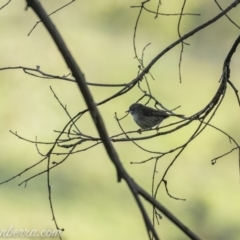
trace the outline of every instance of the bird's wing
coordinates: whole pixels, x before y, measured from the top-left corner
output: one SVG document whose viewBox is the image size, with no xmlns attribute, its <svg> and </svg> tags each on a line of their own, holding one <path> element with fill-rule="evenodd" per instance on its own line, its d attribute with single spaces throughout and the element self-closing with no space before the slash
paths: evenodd
<svg viewBox="0 0 240 240">
<path fill-rule="evenodd" d="M 151 116 L 161 117 L 165 118 L 170 116 L 169 115 L 168 113 L 164 111 L 151 108 L 146 106 L 146 115 Z"/>
<path fill-rule="evenodd" d="M 160 110 L 155 110 L 157 111 L 153 111 L 152 114 L 154 116 L 166 118 L 170 116 L 169 115 L 167 112 Z"/>
</svg>

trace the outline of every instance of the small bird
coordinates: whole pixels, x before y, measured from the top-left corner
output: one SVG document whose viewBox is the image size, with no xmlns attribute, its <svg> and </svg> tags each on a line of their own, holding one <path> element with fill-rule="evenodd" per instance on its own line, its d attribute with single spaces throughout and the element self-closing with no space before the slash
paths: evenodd
<svg viewBox="0 0 240 240">
<path fill-rule="evenodd" d="M 128 111 L 132 116 L 137 125 L 142 129 L 146 129 L 151 128 L 155 126 L 160 124 L 162 121 L 170 116 L 174 116 L 182 118 L 184 117 L 184 115 L 169 113 L 166 112 L 161 110 L 154 109 L 138 103 L 135 103 L 130 106 Z"/>
</svg>

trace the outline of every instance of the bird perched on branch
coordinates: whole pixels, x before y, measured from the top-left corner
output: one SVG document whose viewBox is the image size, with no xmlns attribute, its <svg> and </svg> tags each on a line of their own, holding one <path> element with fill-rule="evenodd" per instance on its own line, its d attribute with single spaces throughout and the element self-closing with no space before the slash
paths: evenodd
<svg viewBox="0 0 240 240">
<path fill-rule="evenodd" d="M 184 115 L 169 113 L 166 112 L 161 110 L 154 109 L 138 103 L 135 103 L 130 106 L 128 111 L 132 116 L 137 125 L 142 129 L 146 129 L 151 128 L 155 126 L 160 124 L 162 121 L 170 116 L 173 116 L 182 118 L 185 116 Z"/>
</svg>

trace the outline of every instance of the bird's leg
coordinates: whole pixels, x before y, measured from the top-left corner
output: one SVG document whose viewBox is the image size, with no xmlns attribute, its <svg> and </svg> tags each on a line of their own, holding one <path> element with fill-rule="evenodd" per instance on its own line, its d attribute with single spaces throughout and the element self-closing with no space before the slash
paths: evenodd
<svg viewBox="0 0 240 240">
<path fill-rule="evenodd" d="M 157 133 L 158 132 L 160 128 L 159 127 L 160 124 L 158 124 L 155 129 L 156 131 L 157 129 Z"/>
<path fill-rule="evenodd" d="M 142 129 L 138 129 L 137 131 L 140 135 L 142 133 Z"/>
</svg>

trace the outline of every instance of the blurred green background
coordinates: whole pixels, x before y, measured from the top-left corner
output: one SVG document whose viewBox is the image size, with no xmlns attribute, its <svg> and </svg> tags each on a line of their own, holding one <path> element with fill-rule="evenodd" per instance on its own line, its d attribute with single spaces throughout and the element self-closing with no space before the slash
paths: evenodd
<svg viewBox="0 0 240 240">
<path fill-rule="evenodd" d="M 51 172 L 52 198 L 58 224 L 65 229 L 63 239 L 113 239 L 118 240 L 127 239 L 146 240 L 147 236 L 142 217 L 130 192 L 124 182 L 117 184 L 116 179 L 116 172 L 101 144 L 91 150 L 73 155 L 64 163 Z M 183 153 L 170 170 L 167 176 L 169 191 L 173 196 L 186 199 L 186 201 L 178 201 L 168 197 L 162 186 L 156 198 L 203 239 L 240 239 L 240 182 L 238 155 L 236 151 L 220 160 L 212 167 L 211 159 L 228 151 L 234 146 L 224 135 L 208 127 Z M 68 119 L 50 90 L 50 85 L 73 116 L 86 107 L 75 83 L 35 78 L 25 74 L 20 70 L 0 71 L 1 120 L 0 129 L 1 139 L 0 143 L 1 155 L 0 182 L 10 178 L 41 159 L 34 145 L 21 140 L 11 134 L 8 130 L 17 131 L 19 135 L 34 140 L 37 135 L 39 141 L 54 141 L 57 135 L 52 131 L 62 129 Z M 139 9 L 130 6 L 139 5 L 140 1 L 95 1 L 77 1 L 51 17 L 89 82 L 110 83 L 127 83 L 136 77 L 138 70 L 132 44 L 134 26 Z M 180 46 L 176 47 L 160 59 L 151 71 L 156 81 L 149 79 L 153 95 L 163 104 L 170 109 L 182 105 L 176 112 L 189 116 L 205 106 L 211 99 L 219 85 L 219 80 L 224 59 L 240 31 L 224 17 L 217 22 L 186 40 L 191 46 L 185 46 L 182 65 L 182 84 L 179 83 L 178 66 Z M 28 38 L 28 33 L 38 19 L 30 8 L 25 12 L 26 1 L 12 1 L 9 5 L 0 11 L 1 33 L 0 56 L 0 67 L 23 66 L 35 68 L 38 64 L 42 70 L 50 74 L 62 75 L 70 73 L 56 47 L 41 23 Z M 46 175 L 35 178 L 29 182 L 26 188 L 22 186 L 18 187 L 18 183 L 47 167 L 45 163 L 8 183 L 1 185 L 0 212 L 0 229 L 7 229 L 11 224 L 14 228 L 43 229 L 54 229 L 48 198 Z M 178 38 L 177 31 L 178 16 L 160 16 L 156 19 L 150 13 L 144 13 L 140 21 L 137 36 L 137 49 L 139 55 L 147 43 L 152 43 L 145 51 L 145 65 L 161 51 Z M 154 162 L 131 166 L 130 161 L 141 161 L 152 156 L 129 143 L 113 143 L 124 166 L 135 180 L 150 192 Z M 240 113 L 234 92 L 228 87 L 225 98 L 212 123 L 240 141 L 239 126 Z M 128 93 L 100 107 L 109 135 L 122 132 L 114 118 L 114 111 L 121 117 L 129 106 L 142 95 L 137 87 Z M 219 11 L 215 3 L 207 1 L 188 3 L 184 12 L 201 13 L 201 16 L 183 16 L 181 34 L 186 33 L 215 16 Z M 146 141 L 138 142 L 141 146 L 153 151 L 165 151 L 174 147 L 186 140 L 193 132 L 197 125 L 196 123 L 176 133 Z M 163 216 L 160 225 L 156 227 L 161 239 L 179 240 L 188 238 Z M 240 54 L 238 50 L 231 61 L 231 80 L 240 90 L 239 73 Z M 90 87 L 96 103 L 116 92 L 119 88 L 106 88 Z M 179 13 L 182 1 L 163 1 L 159 11 L 167 13 Z M 97 135 L 94 125 L 90 117 L 86 114 L 79 124 L 80 128 L 90 134 Z M 46 10 L 50 13 L 68 1 L 50 0 L 41 1 Z M 160 159 L 156 178 L 160 179 L 164 171 L 175 154 Z M 138 129 L 130 115 L 121 122 L 125 131 Z M 228 14 L 240 24 L 239 6 Z M 157 2 L 152 2 L 148 7 L 156 10 Z M 226 0 L 220 2 L 224 9 L 230 2 Z M 38 146 L 44 154 L 49 148 L 45 146 Z M 151 215 L 151 207 L 146 203 L 147 208 Z M 175 120 L 168 119 L 165 124 Z"/>
</svg>

